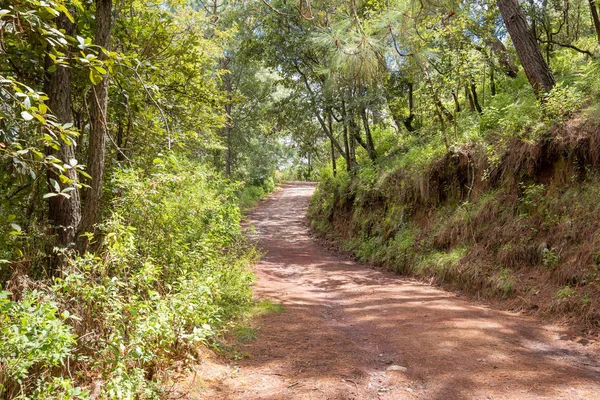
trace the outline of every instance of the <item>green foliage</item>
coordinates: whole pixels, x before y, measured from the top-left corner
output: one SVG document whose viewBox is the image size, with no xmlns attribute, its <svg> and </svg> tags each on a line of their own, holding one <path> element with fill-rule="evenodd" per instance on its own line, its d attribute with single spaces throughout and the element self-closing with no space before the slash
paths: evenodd
<svg viewBox="0 0 600 400">
<path fill-rule="evenodd" d="M 521 187 L 523 194 L 520 200 L 522 205 L 523 211 L 524 216 L 539 212 L 542 205 L 544 201 L 546 193 L 546 189 L 545 185 L 541 184 L 522 184 Z"/>
<path fill-rule="evenodd" d="M 506 268 L 502 268 L 500 272 L 496 278 L 496 286 L 498 291 L 502 294 L 503 298 L 507 298 L 510 294 L 514 292 L 516 284 L 516 280 L 512 275 L 510 269 Z"/>
<path fill-rule="evenodd" d="M 275 190 L 275 186 L 274 179 L 271 177 L 264 182 L 264 184 L 259 186 L 255 185 L 246 185 L 242 187 L 239 193 L 239 204 L 242 209 L 246 209 L 251 207 L 256 204 L 257 201 L 263 199 L 270 193 Z"/>
<path fill-rule="evenodd" d="M 556 269 L 560 264 L 560 256 L 555 248 L 547 249 L 549 248 L 544 248 L 542 252 L 542 261 L 543 265 L 551 269 Z"/>
<path fill-rule="evenodd" d="M 572 288 L 568 286 L 566 286 L 556 291 L 555 296 L 556 299 L 561 300 L 565 300 L 570 299 L 577 295 L 577 292 Z"/>
<path fill-rule="evenodd" d="M 243 314 L 252 305 L 250 287 L 252 276 L 247 266 L 255 259 L 255 253 L 245 242 L 239 224 L 241 214 L 237 205 L 236 186 L 229 184 L 208 168 L 170 155 L 156 160 L 155 166 L 148 171 L 133 169 L 114 174 L 112 186 L 119 196 L 114 198 L 111 214 L 101 226 L 102 251 L 73 259 L 60 278 L 55 278 L 53 285 L 44 289 L 47 294 L 29 293 L 19 302 L 9 301 L 5 291 L 1 298 L 4 341 L 0 347 L 2 359 L 9 362 L 3 368 L 5 379 L 18 382 L 28 379 L 23 393 L 55 393 L 61 386 L 64 393 L 76 393 L 75 383 L 88 377 L 103 376 L 102 398 L 154 398 L 160 395 L 160 382 L 169 377 L 166 373 L 175 356 L 193 360 L 194 346 L 213 342 L 217 333 L 228 327 L 228 322 Z M 78 360 L 77 367 L 70 368 L 75 380 L 57 380 L 48 373 L 35 373 L 53 366 L 64 368 L 68 357 Z"/>
<path fill-rule="evenodd" d="M 10 292 L 2 291 L 0 295 L 0 335 L 3 339 L 0 343 L 0 394 L 4 397 L 14 397 L 27 398 L 28 394 L 32 393 L 31 399 L 44 399 L 51 394 L 57 399 L 68 399 L 74 396 L 85 396 L 85 392 L 74 386 L 74 382 L 67 378 L 52 377 L 51 372 L 53 367 L 65 366 L 73 356 L 76 340 L 72 327 L 67 324 L 68 320 L 76 321 L 77 317 L 70 315 L 68 311 L 60 313 L 57 303 L 47 296 L 38 291 L 29 291 L 23 294 L 23 298 L 18 301 L 9 300 Z"/>
<path fill-rule="evenodd" d="M 558 84 L 554 89 L 545 96 L 542 103 L 544 114 L 549 120 L 554 121 L 566 120 L 582 107 L 584 98 L 583 96 L 575 87 Z"/>
</svg>

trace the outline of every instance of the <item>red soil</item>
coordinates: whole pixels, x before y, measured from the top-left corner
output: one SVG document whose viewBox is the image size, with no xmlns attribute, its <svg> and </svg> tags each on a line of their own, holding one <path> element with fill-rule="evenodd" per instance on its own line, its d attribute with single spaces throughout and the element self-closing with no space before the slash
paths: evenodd
<svg viewBox="0 0 600 400">
<path fill-rule="evenodd" d="M 238 361 L 209 358 L 187 384 L 188 398 L 213 399 L 600 399 L 600 359 L 584 339 L 579 343 L 568 340 L 564 329 L 518 314 L 494 310 L 431 286 L 405 279 L 394 274 L 374 269 L 331 253 L 309 236 L 305 218 L 306 206 L 315 187 L 305 184 L 287 185 L 259 205 L 250 215 L 258 244 L 267 253 L 255 268 L 258 278 L 255 288 L 255 296 L 283 304 L 284 312 L 259 317 L 257 339 L 242 345 L 239 351 L 249 356 Z M 388 371 L 393 365 L 407 370 Z"/>
</svg>

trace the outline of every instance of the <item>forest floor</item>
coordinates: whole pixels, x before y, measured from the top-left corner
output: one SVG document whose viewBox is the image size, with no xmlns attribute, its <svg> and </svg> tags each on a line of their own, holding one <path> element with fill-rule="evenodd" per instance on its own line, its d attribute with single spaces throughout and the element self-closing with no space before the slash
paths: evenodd
<svg viewBox="0 0 600 400">
<path fill-rule="evenodd" d="M 315 186 L 308 184 L 287 184 L 258 206 L 249 216 L 256 230 L 252 235 L 266 254 L 256 266 L 255 296 L 283 305 L 283 312 L 262 315 L 255 320 L 256 339 L 238 343 L 237 350 L 243 357 L 238 360 L 208 354 L 197 372 L 178 389 L 186 389 L 188 399 L 576 399 L 600 399 L 600 353 L 597 343 L 581 338 L 575 340 L 564 327 L 549 325 L 528 316 L 497 310 L 435 287 L 372 268 L 331 252 L 310 236 L 305 218 L 306 208 Z"/>
</svg>

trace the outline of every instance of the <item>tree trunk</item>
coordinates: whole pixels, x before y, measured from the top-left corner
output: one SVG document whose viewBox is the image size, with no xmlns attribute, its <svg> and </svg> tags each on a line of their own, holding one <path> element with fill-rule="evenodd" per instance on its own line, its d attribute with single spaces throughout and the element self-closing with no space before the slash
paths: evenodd
<svg viewBox="0 0 600 400">
<path fill-rule="evenodd" d="M 589 5 L 593 23 L 594 27 L 597 36 L 597 40 L 600 44 L 600 21 L 598 13 L 598 11 L 595 0 L 589 0 Z"/>
<path fill-rule="evenodd" d="M 78 231 L 80 235 L 87 232 L 93 232 L 95 225 L 99 220 L 104 175 L 107 128 L 108 121 L 107 116 L 109 79 L 108 71 L 99 83 L 92 88 L 91 111 L 91 129 L 89 141 L 88 172 L 91 177 L 90 187 L 85 193 L 85 203 L 83 209 L 81 224 Z M 96 8 L 95 15 L 96 27 L 94 44 L 109 50 L 112 26 L 112 0 L 96 0 Z M 78 241 L 78 247 L 80 251 L 85 251 L 88 240 L 83 236 Z M 105 52 L 99 51 L 99 60 L 106 60 Z"/>
<path fill-rule="evenodd" d="M 455 106 L 455 112 L 457 113 L 461 112 L 461 109 L 457 92 L 453 91 L 452 94 L 454 100 Z"/>
<path fill-rule="evenodd" d="M 415 117 L 414 110 L 414 91 L 413 84 L 414 83 L 410 82 L 407 84 L 408 90 L 408 91 L 409 114 L 407 118 L 405 118 L 403 122 L 406 128 L 409 132 L 413 132 L 417 129 L 413 127 L 412 123 Z"/>
<path fill-rule="evenodd" d="M 350 119 L 346 108 L 345 101 L 342 101 L 342 110 L 344 129 L 344 134 L 345 142 L 347 142 L 348 157 L 347 158 L 347 171 L 352 172 L 357 164 L 356 159 L 355 142 L 355 138 L 352 131 L 349 127 L 350 123 Z"/>
<path fill-rule="evenodd" d="M 470 111 L 473 112 L 475 111 L 475 107 L 471 91 L 470 90 L 468 85 L 465 85 L 465 96 L 468 101 Z"/>
<path fill-rule="evenodd" d="M 54 251 L 54 248 L 65 249 L 72 249 L 81 218 L 80 201 L 79 191 L 73 182 L 78 182 L 77 172 L 75 168 L 70 168 L 63 173 L 71 182 L 63 184 L 54 169 L 48 169 L 47 174 L 51 191 L 55 191 L 53 185 L 50 180 L 56 181 L 62 190 L 68 187 L 76 188 L 68 193 L 69 198 L 59 195 L 49 198 L 48 220 L 51 226 L 51 233 L 54 238 L 52 247 L 49 252 L 49 268 L 48 273 L 52 276 L 56 275 L 66 263 L 66 258 L 63 253 Z M 53 114 L 61 124 L 73 123 L 73 119 L 71 111 L 71 68 L 59 65 L 55 72 L 45 74 L 44 91 L 49 96 L 48 105 Z M 57 156 L 63 163 L 68 165 L 70 161 L 75 159 L 75 150 L 72 144 L 62 142 L 58 153 L 50 147 L 46 149 L 46 154 Z M 57 19 L 57 29 L 64 30 L 67 35 L 73 35 L 74 26 L 65 15 L 61 14 Z M 48 57 L 46 63 L 47 67 L 54 65 Z"/>
<path fill-rule="evenodd" d="M 514 45 L 529 82 L 537 93 L 550 91 L 555 86 L 555 79 L 548 65 L 544 59 L 534 34 L 528 25 L 526 18 L 520 8 L 517 0 L 497 0 L 497 4 L 503 19 Z"/>
<path fill-rule="evenodd" d="M 375 161 L 377 157 L 371 132 L 368 120 L 366 109 L 361 108 L 359 112 L 362 120 L 365 131 L 366 143 L 366 149 L 368 154 L 371 161 Z"/>
<path fill-rule="evenodd" d="M 330 137 L 330 145 L 331 157 L 333 176 L 335 177 L 337 174 L 336 157 L 335 152 L 335 148 L 333 140 Z M 333 135 L 333 125 L 331 111 L 328 111 L 328 124 L 329 130 Z"/>
<path fill-rule="evenodd" d="M 351 158 L 350 144 L 349 140 L 346 117 L 345 103 L 342 101 L 342 117 L 343 133 L 342 131 L 345 151 L 347 155 L 346 160 L 346 170 L 351 171 L 354 165 L 353 163 L 354 159 Z"/>
<path fill-rule="evenodd" d="M 486 41 L 488 45 L 496 56 L 500 65 L 507 76 L 513 78 L 517 77 L 518 73 L 518 68 L 513 61 L 510 55 L 505 46 L 495 35 L 491 35 Z"/>
<path fill-rule="evenodd" d="M 482 112 L 482 108 L 479 102 L 475 83 L 471 82 L 470 86 L 470 90 L 472 94 L 472 98 L 473 104 L 478 113 L 481 114 Z"/>
<path fill-rule="evenodd" d="M 360 135 L 360 131 L 355 119 L 354 110 L 350 108 L 349 112 L 349 116 L 348 118 L 349 124 L 350 136 L 355 139 L 356 142 L 369 154 L 368 150 L 367 145 Z"/>
<path fill-rule="evenodd" d="M 225 173 L 228 178 L 231 174 L 233 157 L 232 146 L 232 107 L 233 91 L 231 79 L 231 73 L 227 72 L 224 77 L 223 89 L 227 94 L 227 101 L 225 105 L 225 113 L 226 121 L 224 126 L 222 129 L 222 134 L 224 138 L 226 147 L 225 152 Z M 220 61 L 220 65 L 221 69 L 226 70 L 228 69 L 230 60 L 228 57 L 223 57 Z"/>
</svg>

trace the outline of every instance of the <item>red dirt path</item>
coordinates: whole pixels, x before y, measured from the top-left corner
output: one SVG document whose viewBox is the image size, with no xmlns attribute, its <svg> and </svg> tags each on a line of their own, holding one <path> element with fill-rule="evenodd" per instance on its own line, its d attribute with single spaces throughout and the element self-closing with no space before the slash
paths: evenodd
<svg viewBox="0 0 600 400">
<path fill-rule="evenodd" d="M 285 312 L 259 317 L 257 339 L 240 347 L 249 356 L 239 361 L 208 359 L 189 386 L 191 398 L 208 399 L 587 399 L 600 399 L 600 360 L 590 347 L 567 340 L 562 328 L 543 324 L 535 319 L 512 313 L 493 310 L 434 287 L 405 279 L 394 274 L 376 270 L 331 253 L 309 236 L 305 218 L 306 206 L 315 187 L 307 184 L 286 185 L 257 207 L 250 215 L 258 244 L 267 253 L 255 268 L 258 278 L 255 288 L 256 296 L 282 304 Z M 406 371 L 386 371 L 392 365 L 405 367 Z"/>
</svg>

